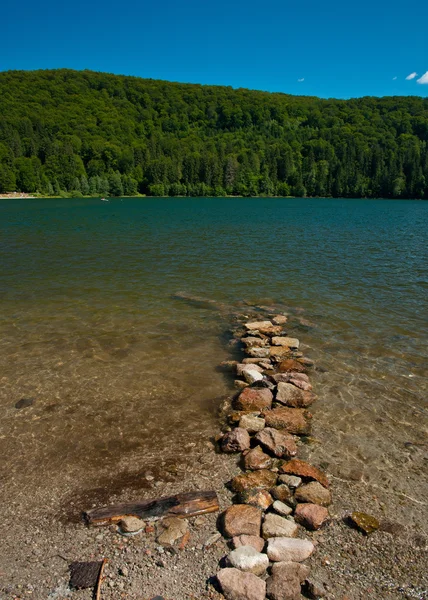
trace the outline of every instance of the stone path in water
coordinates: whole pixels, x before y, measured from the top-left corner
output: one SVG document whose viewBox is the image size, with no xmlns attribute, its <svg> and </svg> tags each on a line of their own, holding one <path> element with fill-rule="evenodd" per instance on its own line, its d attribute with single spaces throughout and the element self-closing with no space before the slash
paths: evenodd
<svg viewBox="0 0 428 600">
<path fill-rule="evenodd" d="M 227 600 L 263 600 L 267 597 L 272 600 L 291 600 L 300 598 L 303 590 L 309 597 L 320 598 L 326 593 L 321 584 L 311 580 L 309 567 L 303 563 L 315 550 L 314 543 L 304 537 L 305 530 L 318 530 L 329 520 L 328 506 L 332 503 L 328 479 L 322 471 L 298 458 L 299 439 L 310 435 L 312 414 L 306 409 L 316 400 L 307 373 L 314 363 L 299 351 L 299 339 L 288 337 L 285 330 L 287 319 L 286 315 L 276 315 L 269 321 L 249 321 L 234 332 L 234 338 L 243 346 L 246 357 L 241 361 L 225 361 L 222 366 L 236 373 L 235 387 L 240 391 L 224 408 L 225 432 L 217 441 L 222 452 L 241 453 L 242 474 L 235 477 L 230 484 L 234 495 L 234 503 L 222 515 L 222 531 L 233 549 L 225 559 L 225 566 L 216 575 L 220 590 Z"/>
</svg>

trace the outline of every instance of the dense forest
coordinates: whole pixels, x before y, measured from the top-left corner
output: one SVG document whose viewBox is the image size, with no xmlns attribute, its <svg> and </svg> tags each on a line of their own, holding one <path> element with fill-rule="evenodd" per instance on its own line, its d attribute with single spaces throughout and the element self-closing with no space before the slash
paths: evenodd
<svg viewBox="0 0 428 600">
<path fill-rule="evenodd" d="M 0 73 L 0 192 L 18 191 L 51 195 L 134 195 L 139 193 L 159 196 L 170 195 L 213 196 L 236 195 L 428 198 L 428 98 L 414 97 L 363 98 L 348 100 L 323 99 L 224 87 L 174 83 L 85 71 L 45 70 L 32 72 L 12 71 Z"/>
</svg>

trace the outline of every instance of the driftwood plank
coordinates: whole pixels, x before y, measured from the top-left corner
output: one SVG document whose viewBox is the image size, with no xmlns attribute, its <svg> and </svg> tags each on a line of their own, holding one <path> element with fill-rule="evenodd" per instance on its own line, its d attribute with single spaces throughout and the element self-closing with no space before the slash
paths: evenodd
<svg viewBox="0 0 428 600">
<path fill-rule="evenodd" d="M 217 495 L 214 491 L 197 492 L 193 492 L 178 494 L 174 496 L 148 500 L 132 503 L 125 503 L 83 512 L 83 516 L 87 524 L 91 526 L 103 526 L 118 522 L 126 516 L 135 516 L 144 520 L 169 516 L 186 517 L 196 516 L 202 514 L 219 511 L 219 507 Z"/>
</svg>

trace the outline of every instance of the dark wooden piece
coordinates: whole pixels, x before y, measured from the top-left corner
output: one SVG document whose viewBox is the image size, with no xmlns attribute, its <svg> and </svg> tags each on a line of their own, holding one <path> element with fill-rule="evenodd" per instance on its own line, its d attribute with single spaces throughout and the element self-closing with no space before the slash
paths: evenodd
<svg viewBox="0 0 428 600">
<path fill-rule="evenodd" d="M 207 513 L 215 512 L 219 510 L 219 505 L 217 496 L 214 491 L 198 491 L 179 494 L 169 497 L 164 497 L 157 499 L 153 499 L 132 503 L 125 503 L 84 512 L 83 516 L 87 524 L 91 526 L 104 526 L 118 522 L 126 516 L 133 516 L 138 517 L 144 520 L 169 516 L 183 517 L 189 517 Z"/>
<path fill-rule="evenodd" d="M 91 588 L 96 586 L 100 576 L 104 561 L 94 561 L 90 562 L 74 562 L 69 565 L 70 575 L 70 586 L 77 589 Z"/>
</svg>

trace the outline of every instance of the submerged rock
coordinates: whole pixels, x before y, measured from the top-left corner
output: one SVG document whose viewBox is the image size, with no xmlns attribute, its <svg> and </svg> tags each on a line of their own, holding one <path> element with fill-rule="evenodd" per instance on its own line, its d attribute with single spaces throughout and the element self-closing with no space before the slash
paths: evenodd
<svg viewBox="0 0 428 600">
<path fill-rule="evenodd" d="M 232 483 L 232 489 L 237 492 L 243 492 L 243 491 L 255 488 L 260 488 L 269 489 L 275 485 L 277 478 L 276 473 L 263 469 L 257 471 L 240 474 L 233 478 Z"/>
<path fill-rule="evenodd" d="M 281 473 L 295 475 L 304 478 L 315 480 L 322 484 L 324 487 L 329 488 L 329 482 L 327 477 L 322 471 L 306 462 L 302 460 L 298 459 L 292 459 L 286 463 L 281 466 L 280 471 Z"/>
<path fill-rule="evenodd" d="M 262 515 L 261 511 L 256 507 L 245 504 L 235 504 L 228 508 L 223 515 L 223 523 L 225 536 L 232 538 L 236 536 L 245 535 L 255 536 L 259 537 L 260 534 Z"/>
<path fill-rule="evenodd" d="M 273 395 L 271 391 L 265 388 L 245 388 L 238 397 L 235 404 L 238 410 L 253 411 L 262 411 L 270 408 L 273 400 Z"/>
<path fill-rule="evenodd" d="M 265 416 L 266 426 L 285 430 L 289 433 L 300 435 L 308 435 L 311 430 L 311 424 L 308 419 L 309 415 L 304 409 L 283 407 L 279 408 L 276 408 L 266 413 Z"/>
<path fill-rule="evenodd" d="M 331 492 L 322 485 L 317 481 L 313 481 L 309 483 L 302 485 L 297 489 L 295 493 L 295 497 L 298 502 L 309 503 L 317 504 L 323 506 L 329 506 L 331 503 Z"/>
<path fill-rule="evenodd" d="M 285 337 L 273 337 L 272 340 L 272 344 L 275 346 L 284 346 L 292 349 L 299 348 L 300 343 L 298 339 L 297 338 Z"/>
<path fill-rule="evenodd" d="M 363 512 L 354 511 L 350 516 L 351 521 L 362 531 L 367 535 L 368 535 L 379 529 L 380 525 L 379 521 L 373 516 Z"/>
<path fill-rule="evenodd" d="M 278 371 L 282 373 L 294 371 L 299 372 L 305 372 L 306 370 L 305 365 L 303 365 L 300 361 L 303 359 L 295 360 L 291 358 L 290 358 L 281 362 L 278 367 Z"/>
<path fill-rule="evenodd" d="M 262 579 L 251 573 L 246 573 L 235 568 L 226 568 L 220 570 L 217 574 L 217 579 L 221 590 L 226 600 L 265 600 L 266 592 L 266 584 Z"/>
<path fill-rule="evenodd" d="M 264 448 L 279 458 L 283 457 L 290 458 L 297 454 L 297 446 L 292 435 L 287 433 L 283 433 L 273 428 L 268 427 L 257 433 L 254 439 Z"/>
<path fill-rule="evenodd" d="M 288 317 L 284 315 L 276 315 L 276 316 L 272 318 L 272 322 L 277 325 L 281 325 L 285 324 L 288 320 Z"/>
</svg>

